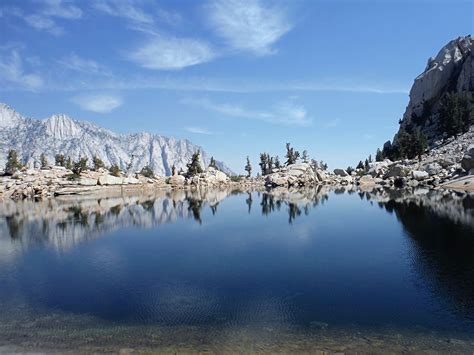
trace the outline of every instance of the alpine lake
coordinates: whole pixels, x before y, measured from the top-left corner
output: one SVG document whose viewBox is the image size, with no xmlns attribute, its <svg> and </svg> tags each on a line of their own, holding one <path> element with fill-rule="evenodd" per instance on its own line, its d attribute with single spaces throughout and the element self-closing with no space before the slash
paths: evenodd
<svg viewBox="0 0 474 355">
<path fill-rule="evenodd" d="M 443 191 L 414 190 L 409 193 L 395 190 L 367 191 L 320 187 L 304 190 L 241 191 L 225 189 L 157 192 L 142 194 L 119 193 L 103 196 L 61 197 L 39 201 L 3 201 L 0 205 L 0 352 L 25 351 L 42 351 L 206 353 L 397 352 L 473 353 L 474 345 L 474 195 Z"/>
</svg>

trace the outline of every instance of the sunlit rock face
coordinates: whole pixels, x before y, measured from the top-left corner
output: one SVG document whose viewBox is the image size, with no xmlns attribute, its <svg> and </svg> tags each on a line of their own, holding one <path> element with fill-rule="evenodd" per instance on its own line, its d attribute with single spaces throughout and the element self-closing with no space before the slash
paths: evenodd
<svg viewBox="0 0 474 355">
<path fill-rule="evenodd" d="M 451 41 L 443 47 L 435 57 L 430 58 L 424 71 L 416 78 L 410 91 L 410 100 L 403 117 L 400 128 L 405 130 L 412 125 L 419 126 L 428 138 L 433 141 L 439 138 L 437 130 L 439 106 L 442 99 L 448 92 L 454 92 L 458 93 L 474 91 L 474 79 L 472 53 L 472 49 L 474 41 L 472 35 L 460 37 Z M 423 117 L 423 123 L 415 122 L 419 117 Z"/>
<path fill-rule="evenodd" d="M 201 162 L 204 167 L 208 166 L 211 157 L 200 147 L 195 145 L 187 140 L 179 140 L 149 133 L 117 134 L 88 122 L 75 120 L 65 115 L 54 115 L 44 120 L 37 120 L 24 117 L 5 104 L 0 104 L 0 169 L 5 166 L 8 149 L 15 149 L 24 162 L 31 167 L 39 166 L 39 157 L 43 153 L 47 156 L 48 161 L 52 163 L 56 154 L 63 154 L 72 158 L 87 157 L 91 163 L 93 157 L 97 156 L 108 166 L 116 164 L 124 171 L 140 171 L 145 165 L 149 165 L 153 170 L 155 174 L 161 176 L 170 175 L 174 164 L 177 170 L 186 169 L 186 165 L 197 150 L 201 151 Z M 233 172 L 222 162 L 217 162 L 217 167 L 229 175 Z"/>
</svg>

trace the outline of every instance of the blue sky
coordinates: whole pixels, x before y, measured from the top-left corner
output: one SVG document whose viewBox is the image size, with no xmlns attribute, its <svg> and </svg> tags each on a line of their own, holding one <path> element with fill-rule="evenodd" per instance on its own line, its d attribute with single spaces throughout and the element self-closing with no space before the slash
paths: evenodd
<svg viewBox="0 0 474 355">
<path fill-rule="evenodd" d="M 256 171 L 259 151 L 283 157 L 287 141 L 300 150 L 307 149 L 311 157 L 328 162 L 331 167 L 354 165 L 392 137 L 408 102 L 408 92 L 415 77 L 422 72 L 429 57 L 435 55 L 444 44 L 461 35 L 472 34 L 474 13 L 472 1 L 308 0 L 267 1 L 249 0 L 166 1 L 124 0 L 117 1 L 3 0 L 0 5 L 0 99 L 26 116 L 44 118 L 55 113 L 65 113 L 76 119 L 88 120 L 120 133 L 145 131 L 192 140 L 237 172 L 242 172 L 246 156 L 250 155 Z"/>
</svg>

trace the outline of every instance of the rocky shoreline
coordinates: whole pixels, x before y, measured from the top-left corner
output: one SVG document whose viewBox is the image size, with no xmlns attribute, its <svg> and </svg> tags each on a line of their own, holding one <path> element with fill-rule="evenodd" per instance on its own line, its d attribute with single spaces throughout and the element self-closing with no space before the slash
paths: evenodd
<svg viewBox="0 0 474 355">
<path fill-rule="evenodd" d="M 304 188 L 321 185 L 340 186 L 358 186 L 364 190 L 380 187 L 392 189 L 408 188 L 445 189 L 468 192 L 474 192 L 474 131 L 472 127 L 470 131 L 454 139 L 438 142 L 436 146 L 418 159 L 406 159 L 393 162 L 387 159 L 377 162 L 370 163 L 368 169 L 357 169 L 349 173 L 343 169 L 335 169 L 331 172 L 316 168 L 309 163 L 296 163 L 277 169 L 273 169 L 269 174 L 253 178 L 239 177 L 230 177 L 216 168 L 209 167 L 203 172 L 190 177 L 178 174 L 168 177 L 146 177 L 138 173 L 124 176 L 113 176 L 106 169 L 88 170 L 74 176 L 72 171 L 60 166 L 53 166 L 43 169 L 23 169 L 10 176 L 0 177 L 0 199 L 11 199 L 18 200 L 28 198 L 40 199 L 63 195 L 74 195 L 91 194 L 116 190 L 140 191 L 144 190 L 167 189 L 171 190 L 186 189 L 227 187 L 250 188 Z"/>
</svg>

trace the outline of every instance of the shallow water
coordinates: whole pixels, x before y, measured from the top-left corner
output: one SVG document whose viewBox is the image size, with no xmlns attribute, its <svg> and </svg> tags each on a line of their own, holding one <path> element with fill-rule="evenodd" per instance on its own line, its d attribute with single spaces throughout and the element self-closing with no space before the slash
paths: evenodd
<svg viewBox="0 0 474 355">
<path fill-rule="evenodd" d="M 219 190 L 131 196 L 66 198 L 39 202 L 25 201 L 17 202 L 5 201 L 0 208 L 0 345 L 35 348 L 118 347 L 178 347 L 182 350 L 196 349 L 198 343 L 204 351 L 225 351 L 229 343 L 248 344 L 245 350 L 256 351 L 321 348 L 337 350 L 341 343 L 357 344 L 353 349 L 387 345 L 393 348 L 408 341 L 423 349 L 459 345 L 465 350 L 474 345 L 474 198 L 423 191 L 407 196 L 381 191 L 374 193 L 337 190 L 316 189 L 300 191 L 247 192 Z"/>
</svg>

